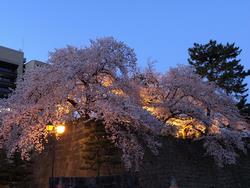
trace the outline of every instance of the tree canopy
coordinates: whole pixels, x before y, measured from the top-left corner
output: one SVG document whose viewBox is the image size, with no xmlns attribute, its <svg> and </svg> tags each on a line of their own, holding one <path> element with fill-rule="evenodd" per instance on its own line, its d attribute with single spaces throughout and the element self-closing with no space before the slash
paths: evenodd
<svg viewBox="0 0 250 188">
<path fill-rule="evenodd" d="M 211 40 L 206 44 L 201 44 L 195 43 L 193 47 L 188 49 L 189 54 L 190 56 L 188 60 L 190 65 L 194 66 L 196 72 L 203 78 L 205 78 L 212 82 L 215 82 L 220 88 L 224 89 L 227 94 L 233 95 L 238 102 L 237 107 L 241 110 L 242 114 L 246 115 L 247 107 L 249 110 L 249 104 L 246 104 L 248 95 L 245 93 L 248 91 L 247 84 L 243 82 L 245 78 L 250 75 L 250 70 L 244 70 L 244 66 L 240 64 L 240 60 L 238 57 L 242 50 L 233 43 L 231 44 L 228 43 L 224 45 L 213 40 Z"/>
<path fill-rule="evenodd" d="M 48 61 L 49 65 L 35 68 L 26 72 L 21 80 L 17 82 L 16 90 L 6 99 L 0 100 L 1 110 L 0 114 L 1 122 L 0 130 L 1 146 L 7 148 L 10 154 L 19 149 L 23 158 L 28 158 L 31 151 L 36 150 L 41 152 L 44 148 L 43 143 L 47 139 L 48 133 L 45 127 L 48 122 L 55 124 L 67 121 L 73 121 L 79 118 L 95 121 L 102 121 L 109 138 L 121 152 L 125 167 L 129 169 L 137 169 L 144 155 L 147 146 L 154 154 L 158 154 L 161 145 L 157 139 L 159 135 L 167 136 L 171 135 L 179 138 L 202 139 L 208 155 L 212 156 L 219 165 L 235 163 L 238 150 L 247 151 L 242 138 L 248 136 L 249 128 L 238 112 L 234 99 L 227 95 L 214 84 L 204 80 L 189 66 L 180 66 L 171 69 L 165 74 L 156 73 L 151 66 L 143 71 L 139 71 L 135 52 L 122 42 L 117 41 L 111 37 L 91 41 L 90 46 L 83 48 L 69 47 L 58 49 L 51 53 Z"/>
</svg>

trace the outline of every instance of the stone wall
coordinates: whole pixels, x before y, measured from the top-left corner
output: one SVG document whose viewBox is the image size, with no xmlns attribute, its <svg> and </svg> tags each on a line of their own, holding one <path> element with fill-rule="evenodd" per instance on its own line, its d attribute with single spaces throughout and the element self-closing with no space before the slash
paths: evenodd
<svg viewBox="0 0 250 188">
<path fill-rule="evenodd" d="M 9 186 L 7 185 L 0 185 L 0 188 L 9 188 Z"/>
<path fill-rule="evenodd" d="M 250 156 L 242 155 L 239 159 L 237 165 L 228 166 L 223 168 L 219 168 L 210 157 L 204 156 L 204 151 L 201 143 L 184 140 L 180 140 L 173 138 L 162 138 L 161 140 L 163 144 L 161 152 L 158 156 L 153 156 L 148 153 L 145 158 L 142 169 L 140 172 L 140 185 L 144 188 L 150 188 L 154 187 L 161 188 L 169 188 L 171 179 L 175 179 L 179 188 L 250 188 Z"/>
<path fill-rule="evenodd" d="M 180 188 L 250 188 L 250 156 L 242 155 L 238 161 L 238 164 L 219 169 L 211 158 L 204 156 L 204 151 L 200 142 L 192 142 L 188 140 L 181 140 L 169 137 L 170 138 L 164 138 L 160 138 L 163 145 L 160 153 L 158 156 L 154 156 L 148 151 L 145 157 L 139 175 L 140 188 L 168 188 L 170 185 L 170 181 L 174 178 Z M 83 163 L 81 155 L 82 143 L 88 134 L 88 126 L 91 126 L 91 123 L 79 123 L 67 128 L 66 133 L 56 144 L 56 155 L 54 177 L 95 177 L 97 172 L 89 170 L 81 170 L 80 166 Z M 51 153 L 49 145 L 42 154 L 37 156 L 34 165 L 34 176 L 33 181 L 30 185 L 25 187 L 47 188 L 49 183 L 48 182 L 51 175 Z M 115 166 L 109 167 L 107 166 L 101 169 L 101 176 L 120 174 L 124 173 L 124 169 L 120 166 Z"/>
<path fill-rule="evenodd" d="M 54 178 L 54 187 L 73 188 L 139 188 L 139 184 L 137 176 L 126 174 L 122 174 L 124 175 L 108 176 L 102 176 L 97 178 L 95 177 L 87 177 L 89 178 L 83 177 L 62 177 Z M 53 185 L 53 182 L 51 178 L 50 181 L 50 188 L 53 188 L 52 183 Z"/>
<path fill-rule="evenodd" d="M 81 168 L 84 163 L 83 157 L 84 141 L 89 135 L 89 127 L 94 126 L 94 122 L 82 123 L 84 122 L 77 122 L 67 126 L 65 133 L 56 143 L 55 148 L 54 176 L 55 177 L 93 177 L 97 175 L 96 171 L 91 169 L 85 170 Z M 33 168 L 34 176 L 33 181 L 31 187 L 44 188 L 48 187 L 49 176 L 51 178 L 52 160 L 52 149 L 51 145 L 47 145 L 45 149 L 42 154 L 36 156 L 34 162 Z M 124 172 L 122 165 L 118 165 L 108 166 L 103 165 L 100 172 L 100 176 L 106 176 L 120 174 Z"/>
</svg>

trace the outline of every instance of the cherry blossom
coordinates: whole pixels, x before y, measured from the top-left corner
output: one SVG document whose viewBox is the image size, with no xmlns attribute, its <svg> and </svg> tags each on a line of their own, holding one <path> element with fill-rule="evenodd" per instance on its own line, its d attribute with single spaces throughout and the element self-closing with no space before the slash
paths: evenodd
<svg viewBox="0 0 250 188">
<path fill-rule="evenodd" d="M 1 147 L 5 147 L 10 155 L 17 150 L 21 151 L 23 158 L 29 158 L 31 151 L 42 151 L 48 135 L 46 124 L 51 123 L 56 124 L 64 122 L 70 122 L 80 119 L 84 121 L 101 121 L 110 139 L 122 152 L 122 158 L 127 169 L 138 170 L 147 147 L 157 156 L 162 146 L 157 139 L 159 135 L 176 137 L 182 139 L 186 138 L 195 140 L 202 139 L 208 155 L 211 155 L 220 166 L 235 163 L 237 155 L 236 149 L 246 152 L 245 145 L 242 138 L 247 135 L 249 128 L 240 115 L 233 99 L 213 84 L 201 78 L 188 66 L 180 66 L 171 69 L 165 74 L 156 73 L 151 66 L 144 71 L 139 71 L 135 52 L 122 42 L 117 41 L 111 37 L 91 41 L 89 47 L 79 48 L 69 46 L 50 53 L 47 66 L 37 67 L 26 71 L 22 79 L 17 81 L 17 87 L 8 98 L 0 100 L 0 141 Z"/>
</svg>

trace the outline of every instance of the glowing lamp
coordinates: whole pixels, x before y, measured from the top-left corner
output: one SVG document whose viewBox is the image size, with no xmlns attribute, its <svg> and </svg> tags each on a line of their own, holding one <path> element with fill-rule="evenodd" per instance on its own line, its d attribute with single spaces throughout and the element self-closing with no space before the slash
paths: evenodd
<svg viewBox="0 0 250 188">
<path fill-rule="evenodd" d="M 55 127 L 55 132 L 58 134 L 63 134 L 65 131 L 65 126 L 63 125 L 59 125 Z"/>
<path fill-rule="evenodd" d="M 54 130 L 54 126 L 52 125 L 48 125 L 47 124 L 46 129 L 48 132 L 53 132 Z"/>
<path fill-rule="evenodd" d="M 58 125 L 48 124 L 47 126 L 46 124 L 46 129 L 49 133 L 54 134 L 55 134 L 59 135 L 64 133 L 65 131 L 65 126 L 63 125 Z"/>
</svg>

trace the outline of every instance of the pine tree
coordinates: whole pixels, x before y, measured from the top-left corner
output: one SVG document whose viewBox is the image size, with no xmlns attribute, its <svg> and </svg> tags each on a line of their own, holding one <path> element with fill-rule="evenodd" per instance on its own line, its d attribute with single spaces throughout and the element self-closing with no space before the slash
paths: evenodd
<svg viewBox="0 0 250 188">
<path fill-rule="evenodd" d="M 118 151 L 118 150 L 113 143 L 109 140 L 103 124 L 98 122 L 94 123 L 90 124 L 92 125 L 88 125 L 87 130 L 88 130 L 86 134 L 88 135 L 85 139 L 83 145 L 82 154 L 82 158 L 84 162 L 81 166 L 80 169 L 85 170 L 92 170 L 96 171 L 97 177 L 99 177 L 101 172 L 101 167 L 105 166 L 109 168 L 109 170 L 114 168 L 116 165 L 120 165 L 121 163 L 121 157 Z"/>
<path fill-rule="evenodd" d="M 248 91 L 247 84 L 243 82 L 245 78 L 250 75 L 250 70 L 245 71 L 244 66 L 240 64 L 240 59 L 237 59 L 241 52 L 241 49 L 233 44 L 228 43 L 225 45 L 218 43 L 214 40 L 210 40 L 207 44 L 200 44 L 194 43 L 193 47 L 188 49 L 189 55 L 190 56 L 188 59 L 189 64 L 193 66 L 198 74 L 210 81 L 214 82 L 221 88 L 225 90 L 228 95 L 233 95 L 238 102 L 237 106 L 243 116 L 249 117 L 250 111 L 249 104 L 247 104 L 247 98 L 248 94 L 245 93 Z"/>
<path fill-rule="evenodd" d="M 7 158 L 6 153 L 2 148 L 0 151 L 0 185 L 9 185 L 9 187 L 14 187 L 12 186 L 16 185 L 20 183 L 23 183 L 30 180 L 32 172 L 31 166 L 31 162 L 22 160 L 19 152 L 16 152 L 11 158 Z"/>
</svg>

